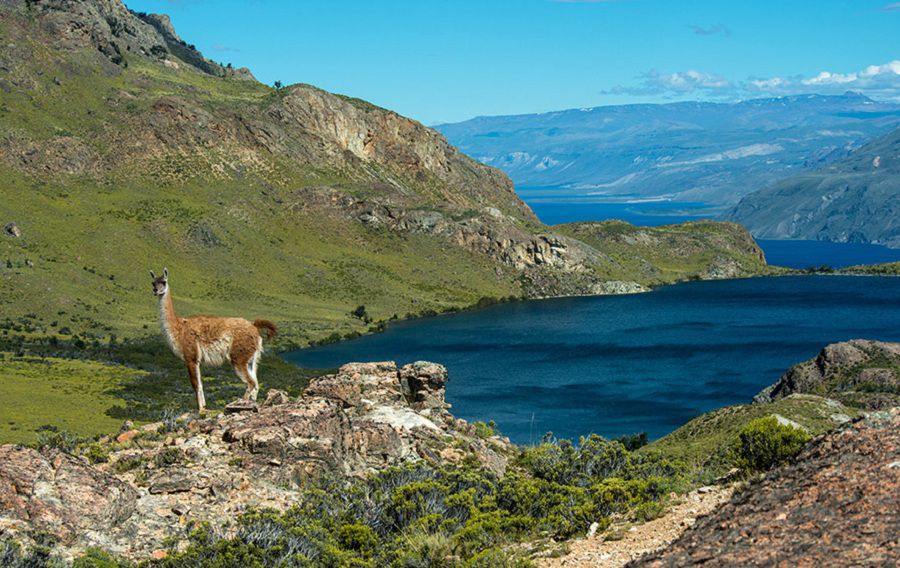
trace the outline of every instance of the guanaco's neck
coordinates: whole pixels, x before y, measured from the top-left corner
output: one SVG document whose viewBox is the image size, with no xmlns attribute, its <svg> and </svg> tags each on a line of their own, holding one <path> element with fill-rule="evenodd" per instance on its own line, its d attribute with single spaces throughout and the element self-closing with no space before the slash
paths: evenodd
<svg viewBox="0 0 900 568">
<path fill-rule="evenodd" d="M 159 313 L 161 329 L 164 336 L 171 348 L 177 355 L 181 356 L 182 350 L 177 339 L 176 335 L 179 325 L 179 321 L 176 315 L 171 294 L 168 290 L 163 296 L 159 298 Z"/>
</svg>

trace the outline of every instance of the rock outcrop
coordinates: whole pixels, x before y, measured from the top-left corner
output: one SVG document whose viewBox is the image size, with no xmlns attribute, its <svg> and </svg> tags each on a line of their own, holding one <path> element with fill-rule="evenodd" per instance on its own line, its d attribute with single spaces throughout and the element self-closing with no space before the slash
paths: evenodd
<svg viewBox="0 0 900 568">
<path fill-rule="evenodd" d="M 100 533 L 111 530 L 134 514 L 138 492 L 129 485 L 85 463 L 80 459 L 56 450 L 42 454 L 33 449 L 5 445 L 0 448 L 0 532 L 26 528 L 32 531 L 45 531 L 69 545 L 86 533 Z"/>
<path fill-rule="evenodd" d="M 270 391 L 264 403 L 234 404 L 230 413 L 192 421 L 180 430 L 164 433 L 160 423 L 146 425 L 120 450 L 113 452 L 108 462 L 93 467 L 80 459 L 54 450 L 46 453 L 12 446 L 0 446 L 0 528 L 24 540 L 42 530 L 60 540 L 62 552 L 71 556 L 93 545 L 130 558 L 146 558 L 167 539 L 186 539 L 185 520 L 208 521 L 223 528 L 239 512 L 252 507 L 289 508 L 306 481 L 321 476 L 359 476 L 422 459 L 439 466 L 471 460 L 501 475 L 514 448 L 504 437 L 479 438 L 474 427 L 453 417 L 444 398 L 447 371 L 441 365 L 421 362 L 398 368 L 393 362 L 345 364 L 336 374 L 315 378 L 301 397 L 294 401 L 281 391 Z"/>
<path fill-rule="evenodd" d="M 900 413 L 896 409 L 855 421 L 816 440 L 801 452 L 794 464 L 776 470 L 734 497 L 731 502 L 700 520 L 669 547 L 628 566 L 655 568 L 693 566 L 894 566 L 900 552 Z"/>
<path fill-rule="evenodd" d="M 224 67 L 204 57 L 193 45 L 189 45 L 175 33 L 168 16 L 132 12 L 120 0 L 93 0 L 89 2 L 73 0 L 43 0 L 38 2 L 8 2 L 26 10 L 35 17 L 41 26 L 54 40 L 55 45 L 63 49 L 94 48 L 116 65 L 125 66 L 130 55 L 153 58 L 177 67 L 179 61 L 212 76 L 254 79 L 248 70 Z"/>
<path fill-rule="evenodd" d="M 853 340 L 849 341 L 828 345 L 815 358 L 793 366 L 774 384 L 766 388 L 753 398 L 756 403 L 770 402 L 796 393 L 813 394 L 837 399 L 847 405 L 868 409 L 885 409 L 900 405 L 900 344 L 866 340 Z"/>
</svg>

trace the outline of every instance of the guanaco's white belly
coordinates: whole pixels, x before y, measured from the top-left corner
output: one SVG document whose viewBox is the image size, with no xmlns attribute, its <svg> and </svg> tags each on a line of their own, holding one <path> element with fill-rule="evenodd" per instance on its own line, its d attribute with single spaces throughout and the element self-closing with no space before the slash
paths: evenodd
<svg viewBox="0 0 900 568">
<path fill-rule="evenodd" d="M 233 339 L 229 333 L 214 341 L 206 344 L 198 344 L 198 350 L 200 363 L 204 365 L 218 366 L 230 360 L 230 355 Z"/>
</svg>

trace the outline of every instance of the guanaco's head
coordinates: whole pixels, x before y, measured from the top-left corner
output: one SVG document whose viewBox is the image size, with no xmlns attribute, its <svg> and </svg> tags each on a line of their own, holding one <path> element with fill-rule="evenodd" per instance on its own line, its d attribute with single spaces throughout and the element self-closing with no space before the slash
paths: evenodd
<svg viewBox="0 0 900 568">
<path fill-rule="evenodd" d="M 164 268 L 162 276 L 157 277 L 153 271 L 150 271 L 150 275 L 152 279 L 152 286 L 154 295 L 161 297 L 165 296 L 168 291 L 168 272 L 166 268 Z"/>
</svg>

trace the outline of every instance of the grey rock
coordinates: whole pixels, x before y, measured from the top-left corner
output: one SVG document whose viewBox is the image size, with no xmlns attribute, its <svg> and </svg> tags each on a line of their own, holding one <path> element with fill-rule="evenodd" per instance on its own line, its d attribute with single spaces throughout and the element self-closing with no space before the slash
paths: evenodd
<svg viewBox="0 0 900 568">
<path fill-rule="evenodd" d="M 0 518 L 12 519 L 29 523 L 33 529 L 45 531 L 66 542 L 73 542 L 81 532 L 91 530 L 109 530 L 130 517 L 135 510 L 137 493 L 131 486 L 90 466 L 79 459 L 55 450 L 43 453 L 27 448 L 5 445 L 0 447 Z"/>
<path fill-rule="evenodd" d="M 254 401 L 246 399 L 238 399 L 226 405 L 223 410 L 224 414 L 253 413 L 259 412 L 259 405 Z"/>
<path fill-rule="evenodd" d="M 167 468 L 153 475 L 149 481 L 149 492 L 152 494 L 166 494 L 186 492 L 197 486 L 197 481 L 192 471 L 182 467 Z"/>
</svg>

